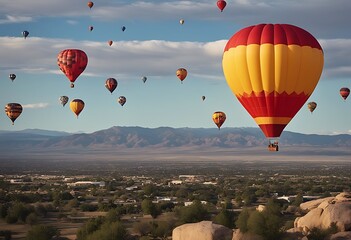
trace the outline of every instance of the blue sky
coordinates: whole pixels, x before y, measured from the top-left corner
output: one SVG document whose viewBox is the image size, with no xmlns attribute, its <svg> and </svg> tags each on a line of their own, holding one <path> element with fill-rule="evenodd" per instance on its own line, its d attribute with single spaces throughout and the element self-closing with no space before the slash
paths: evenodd
<svg viewBox="0 0 351 240">
<path fill-rule="evenodd" d="M 18 130 L 34 128 L 72 132 L 92 132 L 114 126 L 137 126 L 155 128 L 163 126 L 201 128 L 216 128 L 211 118 L 213 111 L 224 111 L 228 118 L 222 127 L 258 127 L 233 95 L 224 78 L 221 65 L 223 49 L 229 38 L 241 28 L 260 23 L 289 23 L 305 29 L 318 39 L 325 53 L 325 64 L 321 79 L 309 101 L 317 101 L 317 109 L 311 114 L 305 105 L 284 130 L 305 133 L 330 134 L 351 133 L 351 99 L 343 101 L 339 94 L 340 87 L 351 87 L 351 33 L 349 24 L 351 20 L 351 0 L 307 0 L 303 1 L 273 0 L 243 0 L 227 1 L 227 6 L 221 14 L 214 0 L 192 1 L 129 1 L 95 0 L 93 9 L 88 9 L 87 1 L 79 0 L 30 0 L 0 0 L 0 106 L 12 102 L 18 102 L 25 108 L 13 126 L 4 111 L 0 116 L 0 130 Z M 56 63 L 57 53 L 66 48 L 79 48 L 87 53 L 89 61 L 86 71 L 75 81 L 75 88 L 71 89 L 67 78 L 59 69 Z M 61 95 L 66 95 L 71 99 L 80 98 L 87 104 L 77 120 L 67 105 L 63 108 L 58 100 Z M 111 77 L 118 79 L 118 87 L 112 94 L 104 87 L 105 80 Z M 182 84 L 174 74 L 179 67 L 188 69 L 188 75 Z M 121 94 L 127 98 L 127 103 L 122 107 L 116 101 Z M 8 77 L 11 72 L 18 76 L 13 83 Z M 29 31 L 28 39 L 24 39 L 20 33 L 25 30 Z M 114 40 L 113 46 L 108 46 L 107 40 Z M 88 29 L 90 24 L 95 28 L 91 33 Z M 143 76 L 147 76 L 146 84 L 141 81 Z M 186 20 L 182 26 L 179 22 L 180 18 Z M 120 31 L 122 26 L 126 27 L 125 32 Z M 204 94 L 206 101 L 200 99 Z"/>
</svg>

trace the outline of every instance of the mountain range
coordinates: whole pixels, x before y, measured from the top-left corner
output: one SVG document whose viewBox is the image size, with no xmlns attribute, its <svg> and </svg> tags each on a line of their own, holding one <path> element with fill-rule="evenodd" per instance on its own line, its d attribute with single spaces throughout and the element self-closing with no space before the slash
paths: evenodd
<svg viewBox="0 0 351 240">
<path fill-rule="evenodd" d="M 72 133 L 34 129 L 28 129 L 20 131 L 0 131 L 0 150 L 24 149 L 44 149 L 48 150 L 74 148 L 95 149 L 104 148 L 102 149 L 143 148 L 163 148 L 186 147 L 194 147 L 209 148 L 213 147 L 226 148 L 241 148 L 265 146 L 269 143 L 259 128 L 223 128 L 219 130 L 214 128 L 178 128 L 164 127 L 154 128 L 132 127 L 119 127 L 115 126 L 110 128 L 90 133 Z M 282 135 L 279 144 L 285 146 L 323 147 L 338 148 L 351 148 L 351 135 L 347 134 L 331 135 L 303 134 L 286 131 Z"/>
</svg>

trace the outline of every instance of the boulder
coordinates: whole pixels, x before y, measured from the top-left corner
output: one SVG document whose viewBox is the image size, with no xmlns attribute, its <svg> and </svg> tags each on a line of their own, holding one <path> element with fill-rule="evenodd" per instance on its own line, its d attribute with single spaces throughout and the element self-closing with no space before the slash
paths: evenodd
<svg viewBox="0 0 351 240">
<path fill-rule="evenodd" d="M 311 202 L 309 206 L 315 206 L 315 208 L 311 209 L 305 216 L 295 219 L 294 228 L 311 229 L 315 227 L 321 229 L 325 229 L 329 228 L 332 223 L 335 223 L 339 230 L 340 231 L 351 231 L 351 202 L 350 193 L 342 193 L 334 197 L 330 198 L 330 197 L 322 199 L 315 200 Z"/>
<path fill-rule="evenodd" d="M 175 228 L 172 233 L 172 240 L 232 240 L 233 233 L 232 229 L 226 227 L 218 224 L 215 224 L 210 221 L 202 221 L 197 223 L 191 223 L 182 225 Z"/>
<path fill-rule="evenodd" d="M 351 238 L 351 231 L 347 231 L 349 232 L 341 232 L 334 234 L 330 237 L 330 240 L 350 240 Z"/>
</svg>

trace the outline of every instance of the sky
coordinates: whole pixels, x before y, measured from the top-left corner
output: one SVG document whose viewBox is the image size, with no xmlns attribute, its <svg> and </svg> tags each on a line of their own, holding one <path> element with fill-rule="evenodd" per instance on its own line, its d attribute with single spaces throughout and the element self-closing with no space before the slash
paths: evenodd
<svg viewBox="0 0 351 240">
<path fill-rule="evenodd" d="M 284 23 L 296 25 L 310 32 L 320 43 L 324 52 L 324 67 L 319 83 L 308 101 L 317 101 L 317 109 L 311 114 L 305 104 L 284 130 L 308 134 L 351 134 L 351 98 L 344 101 L 339 94 L 340 87 L 351 87 L 351 33 L 350 29 L 351 15 L 351 0 L 345 0 L 238 0 L 228 1 L 223 13 L 218 9 L 215 0 L 181 1 L 139 1 L 95 0 L 91 10 L 85 0 L 0 0 L 0 107 L 12 102 L 20 103 L 24 110 L 13 126 L 4 111 L 0 116 L 0 130 L 43 129 L 70 132 L 92 132 L 116 126 L 137 126 L 149 128 L 165 127 L 184 128 L 216 128 L 211 118 L 214 111 L 224 111 L 228 117 L 222 127 L 257 127 L 256 123 L 241 105 L 228 87 L 222 71 L 222 56 L 224 47 L 230 37 L 242 28 L 262 23 Z M 75 88 L 70 88 L 70 83 L 57 64 L 57 56 L 60 51 L 72 48 L 82 49 L 87 55 L 89 60 L 86 69 L 75 81 Z M 67 95 L 70 101 L 77 98 L 85 101 L 85 107 L 77 119 L 67 104 L 64 108 L 59 101 L 59 96 Z M 106 78 L 116 78 L 118 85 L 112 95 L 105 87 Z M 177 68 L 187 68 L 188 76 L 182 83 L 175 75 Z M 118 96 L 125 96 L 128 102 L 122 107 L 117 101 Z M 8 77 L 12 72 L 18 77 L 12 82 Z M 25 40 L 22 35 L 24 29 L 30 33 Z M 147 76 L 147 81 L 143 84 L 142 76 Z M 106 43 L 110 40 L 114 41 L 111 47 Z M 180 19 L 184 19 L 184 25 L 179 24 Z M 94 26 L 93 31 L 89 31 L 89 26 Z M 120 30 L 122 26 L 126 27 L 125 31 Z"/>
</svg>

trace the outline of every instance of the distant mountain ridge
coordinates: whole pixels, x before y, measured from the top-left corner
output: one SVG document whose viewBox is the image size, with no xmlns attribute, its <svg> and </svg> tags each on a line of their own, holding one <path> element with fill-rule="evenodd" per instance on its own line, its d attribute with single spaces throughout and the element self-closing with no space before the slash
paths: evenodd
<svg viewBox="0 0 351 240">
<path fill-rule="evenodd" d="M 73 133 L 50 131 L 38 129 L 31 129 L 19 131 L 0 131 L 0 150 L 19 149 L 47 149 L 76 148 L 91 148 L 95 149 L 102 148 L 136 148 L 151 147 L 155 148 L 180 147 L 201 147 L 208 148 L 212 147 L 231 148 L 240 147 L 240 148 L 260 146 L 264 146 L 268 143 L 266 139 L 259 128 L 223 128 L 219 130 L 215 128 L 178 128 L 164 127 L 154 128 L 132 127 L 119 127 L 115 126 L 108 129 L 97 131 L 89 134 L 85 133 L 73 134 Z M 280 144 L 286 146 L 300 146 L 343 147 L 351 147 L 351 134 L 329 135 L 304 134 L 285 131 L 282 135 L 280 140 Z"/>
</svg>

